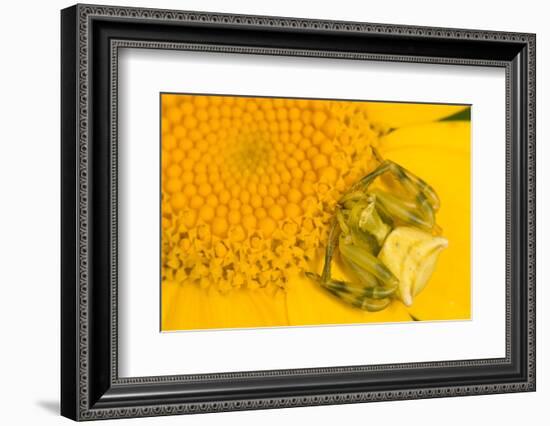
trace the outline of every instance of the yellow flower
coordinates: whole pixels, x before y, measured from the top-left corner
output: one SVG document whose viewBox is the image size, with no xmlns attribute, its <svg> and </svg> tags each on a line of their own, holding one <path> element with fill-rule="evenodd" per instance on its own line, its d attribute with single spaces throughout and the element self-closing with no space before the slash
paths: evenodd
<svg viewBox="0 0 550 426">
<path fill-rule="evenodd" d="M 468 318 L 470 314 L 469 251 L 469 121 L 435 122 L 462 109 L 454 106 L 175 95 L 162 95 L 162 330 L 330 324 Z M 449 242 L 449 248 L 442 253 L 432 278 L 410 307 L 396 300 L 381 312 L 368 312 L 346 305 L 304 276 L 304 271 L 320 267 L 336 202 L 345 189 L 376 167 L 371 147 L 377 147 L 384 157 L 404 166 L 434 186 L 442 201 L 437 220 Z M 336 263 L 333 271 L 336 276 L 345 274 Z"/>
</svg>

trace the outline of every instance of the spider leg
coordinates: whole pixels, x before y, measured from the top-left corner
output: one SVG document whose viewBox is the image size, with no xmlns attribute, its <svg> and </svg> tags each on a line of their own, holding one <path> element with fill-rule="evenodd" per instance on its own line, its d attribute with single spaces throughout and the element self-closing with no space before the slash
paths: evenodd
<svg viewBox="0 0 550 426">
<path fill-rule="evenodd" d="M 435 221 L 435 212 L 439 209 L 440 203 L 439 199 L 434 189 L 424 181 L 400 165 L 390 160 L 384 160 L 375 170 L 360 181 L 365 189 L 370 185 L 375 178 L 387 173 L 394 177 L 400 184 L 408 200 L 376 187 L 369 191 L 377 197 L 378 209 L 385 214 L 401 221 L 421 228 L 427 231 L 438 230 Z"/>
<path fill-rule="evenodd" d="M 355 193 L 362 192 L 366 195 L 369 191 L 369 186 L 373 183 L 375 179 L 387 173 L 394 177 L 401 185 L 404 191 L 414 202 L 405 202 L 399 198 L 391 194 L 387 197 L 384 197 L 385 193 L 378 190 L 373 191 L 376 195 L 381 195 L 380 209 L 391 216 L 395 214 L 400 219 L 404 221 L 428 230 L 433 230 L 435 226 L 435 212 L 440 208 L 440 202 L 436 192 L 430 185 L 410 171 L 396 163 L 390 160 L 384 160 L 376 148 L 373 148 L 373 152 L 374 158 L 380 163 L 376 168 L 353 185 L 342 198 L 344 201 Z"/>
<path fill-rule="evenodd" d="M 438 210 L 440 206 L 440 200 L 435 190 L 425 181 L 400 165 L 390 160 L 387 161 L 390 163 L 390 171 L 402 184 L 411 194 L 421 194 L 434 211 Z"/>
<path fill-rule="evenodd" d="M 369 185 L 378 177 L 387 172 L 391 173 L 403 186 L 410 194 L 421 194 L 421 198 L 422 196 L 435 212 L 440 208 L 440 200 L 435 190 L 428 183 L 405 168 L 390 160 L 384 160 L 376 148 L 372 148 L 374 157 L 380 164 L 371 172 L 362 178 L 357 182 L 346 192 L 342 198 L 345 198 L 355 191 L 360 190 L 366 193 Z"/>
<path fill-rule="evenodd" d="M 389 171 L 392 163 L 388 160 L 384 160 L 380 165 L 376 167 L 373 171 L 366 175 L 354 184 L 352 186 L 349 191 L 346 192 L 346 195 L 353 192 L 357 191 L 361 191 L 365 193 L 367 192 L 368 188 L 373 181 L 378 177 Z"/>
<path fill-rule="evenodd" d="M 391 293 L 379 287 L 358 287 L 348 282 L 330 279 L 324 280 L 317 274 L 307 272 L 306 275 L 312 279 L 334 296 L 346 303 L 357 308 L 373 312 L 381 310 L 388 306 L 391 301 L 390 297 Z"/>
<path fill-rule="evenodd" d="M 358 308 L 369 311 L 378 311 L 388 306 L 391 301 L 389 297 L 391 293 L 377 287 L 373 288 L 357 288 L 352 286 L 348 283 L 343 281 L 330 280 L 321 285 L 332 294 L 347 303 Z"/>
<path fill-rule="evenodd" d="M 329 234 L 327 246 L 325 252 L 324 264 L 322 273 L 321 277 L 322 281 L 327 281 L 331 276 L 331 267 L 332 259 L 339 237 L 341 233 L 341 229 L 339 226 L 338 219 L 334 218 L 332 222 L 331 227 Z"/>
<path fill-rule="evenodd" d="M 435 215 L 430 205 L 423 202 L 421 197 L 417 197 L 415 201 L 411 201 L 405 200 L 383 190 L 377 188 L 372 190 L 372 193 L 376 195 L 376 199 L 380 209 L 393 218 L 405 223 L 422 229 L 431 233 L 435 226 Z"/>
<path fill-rule="evenodd" d="M 393 274 L 384 264 L 384 263 L 366 249 L 355 245 L 347 243 L 345 238 L 340 238 L 339 245 L 339 252 L 347 261 L 351 262 L 361 269 L 366 271 L 378 279 L 385 287 L 392 288 L 396 287 L 399 283 L 398 279 Z"/>
<path fill-rule="evenodd" d="M 381 285 L 380 281 L 370 272 L 362 268 L 352 261 L 342 256 L 342 260 L 348 270 L 355 280 L 354 282 L 360 283 L 359 285 L 355 284 L 350 284 L 350 286 L 355 287 L 368 297 L 377 299 L 389 297 L 398 289 L 397 283 L 392 286 Z"/>
</svg>

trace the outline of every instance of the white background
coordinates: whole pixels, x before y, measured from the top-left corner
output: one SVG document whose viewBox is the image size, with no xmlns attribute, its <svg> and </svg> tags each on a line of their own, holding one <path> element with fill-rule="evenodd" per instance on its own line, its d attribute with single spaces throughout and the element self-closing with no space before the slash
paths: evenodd
<svg viewBox="0 0 550 426">
<path fill-rule="evenodd" d="M 0 319 L 2 338 L 0 357 L 0 392 L 2 424 L 68 424 L 68 420 L 58 417 L 59 371 L 59 41 L 59 9 L 71 4 L 63 1 L 35 2 L 28 1 L 3 5 L 1 26 L 2 58 L 0 85 L 1 124 L 0 129 L 0 192 L 2 202 L 0 212 L 0 282 L 4 290 L 0 299 Z M 407 1 L 363 2 L 342 0 L 333 2 L 283 0 L 258 2 L 248 0 L 142 1 L 119 2 L 139 6 L 366 21 L 376 22 L 534 32 L 538 34 L 538 145 L 537 160 L 539 166 L 537 179 L 538 205 L 538 328 L 538 391 L 534 393 L 308 408 L 118 421 L 127 424 L 170 424 L 211 425 L 220 423 L 246 425 L 312 422 L 331 425 L 342 421 L 397 424 L 401 422 L 413 425 L 465 425 L 487 420 L 500 425 L 544 424 L 549 415 L 545 408 L 550 397 L 550 370 L 548 366 L 550 319 L 547 308 L 549 292 L 545 284 L 548 280 L 549 229 L 544 220 L 550 214 L 550 196 L 543 194 L 550 183 L 550 171 L 543 166 L 550 160 L 550 152 L 544 141 L 548 139 L 549 126 L 542 119 L 550 114 L 548 84 L 544 77 L 550 75 L 550 30 L 547 25 L 543 1 L 463 1 L 444 5 L 439 1 Z"/>
<path fill-rule="evenodd" d="M 505 74 L 503 69 L 494 68 L 420 64 L 380 63 L 289 57 L 248 56 L 211 53 L 124 49 L 119 56 L 119 158 L 120 188 L 119 281 L 120 376 L 126 377 L 334 366 L 505 357 L 505 232 L 505 145 Z M 463 321 L 341 326 L 227 330 L 215 332 L 158 333 L 159 303 L 151 303 L 160 297 L 158 288 L 159 264 L 150 260 L 159 258 L 159 211 L 157 202 L 159 182 L 158 115 L 158 92 L 242 94 L 246 95 L 324 97 L 328 98 L 463 103 L 472 103 L 472 181 L 472 321 Z M 215 348 L 233 347 L 221 357 Z M 481 259 L 481 254 L 492 250 L 492 256 Z M 318 83 L 331 80 L 330 87 Z"/>
</svg>

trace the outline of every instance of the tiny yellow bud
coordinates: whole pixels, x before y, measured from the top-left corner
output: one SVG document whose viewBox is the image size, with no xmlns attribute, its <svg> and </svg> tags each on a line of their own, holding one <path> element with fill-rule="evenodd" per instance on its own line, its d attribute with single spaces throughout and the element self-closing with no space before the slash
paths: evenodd
<svg viewBox="0 0 550 426">
<path fill-rule="evenodd" d="M 186 200 L 185 196 L 181 193 L 177 193 L 172 197 L 171 202 L 172 207 L 177 211 L 181 210 L 186 204 Z"/>
<path fill-rule="evenodd" d="M 199 217 L 203 220 L 207 222 L 209 222 L 214 218 L 215 212 L 211 205 L 203 205 L 200 210 L 199 213 Z"/>
<path fill-rule="evenodd" d="M 272 219 L 268 217 L 264 217 L 266 218 L 261 219 L 259 223 L 260 230 L 263 232 L 266 237 L 270 237 L 275 230 L 276 228 L 276 222 Z"/>
<path fill-rule="evenodd" d="M 220 237 L 224 237 L 226 234 L 228 228 L 228 224 L 227 220 L 223 217 L 217 217 L 213 219 L 212 224 L 212 233 Z M 224 248 L 223 244 L 221 244 Z M 219 255 L 217 251 L 218 257 Z"/>
</svg>

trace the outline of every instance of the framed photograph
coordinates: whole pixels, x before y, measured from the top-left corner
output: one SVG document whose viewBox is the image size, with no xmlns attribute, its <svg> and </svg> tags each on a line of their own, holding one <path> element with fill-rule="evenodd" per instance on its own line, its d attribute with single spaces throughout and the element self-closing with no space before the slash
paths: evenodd
<svg viewBox="0 0 550 426">
<path fill-rule="evenodd" d="M 61 11 L 62 89 L 62 273 L 61 292 L 62 340 L 61 413 L 68 418 L 83 420 L 535 391 L 535 35 L 502 32 L 115 7 L 77 5 Z"/>
</svg>

